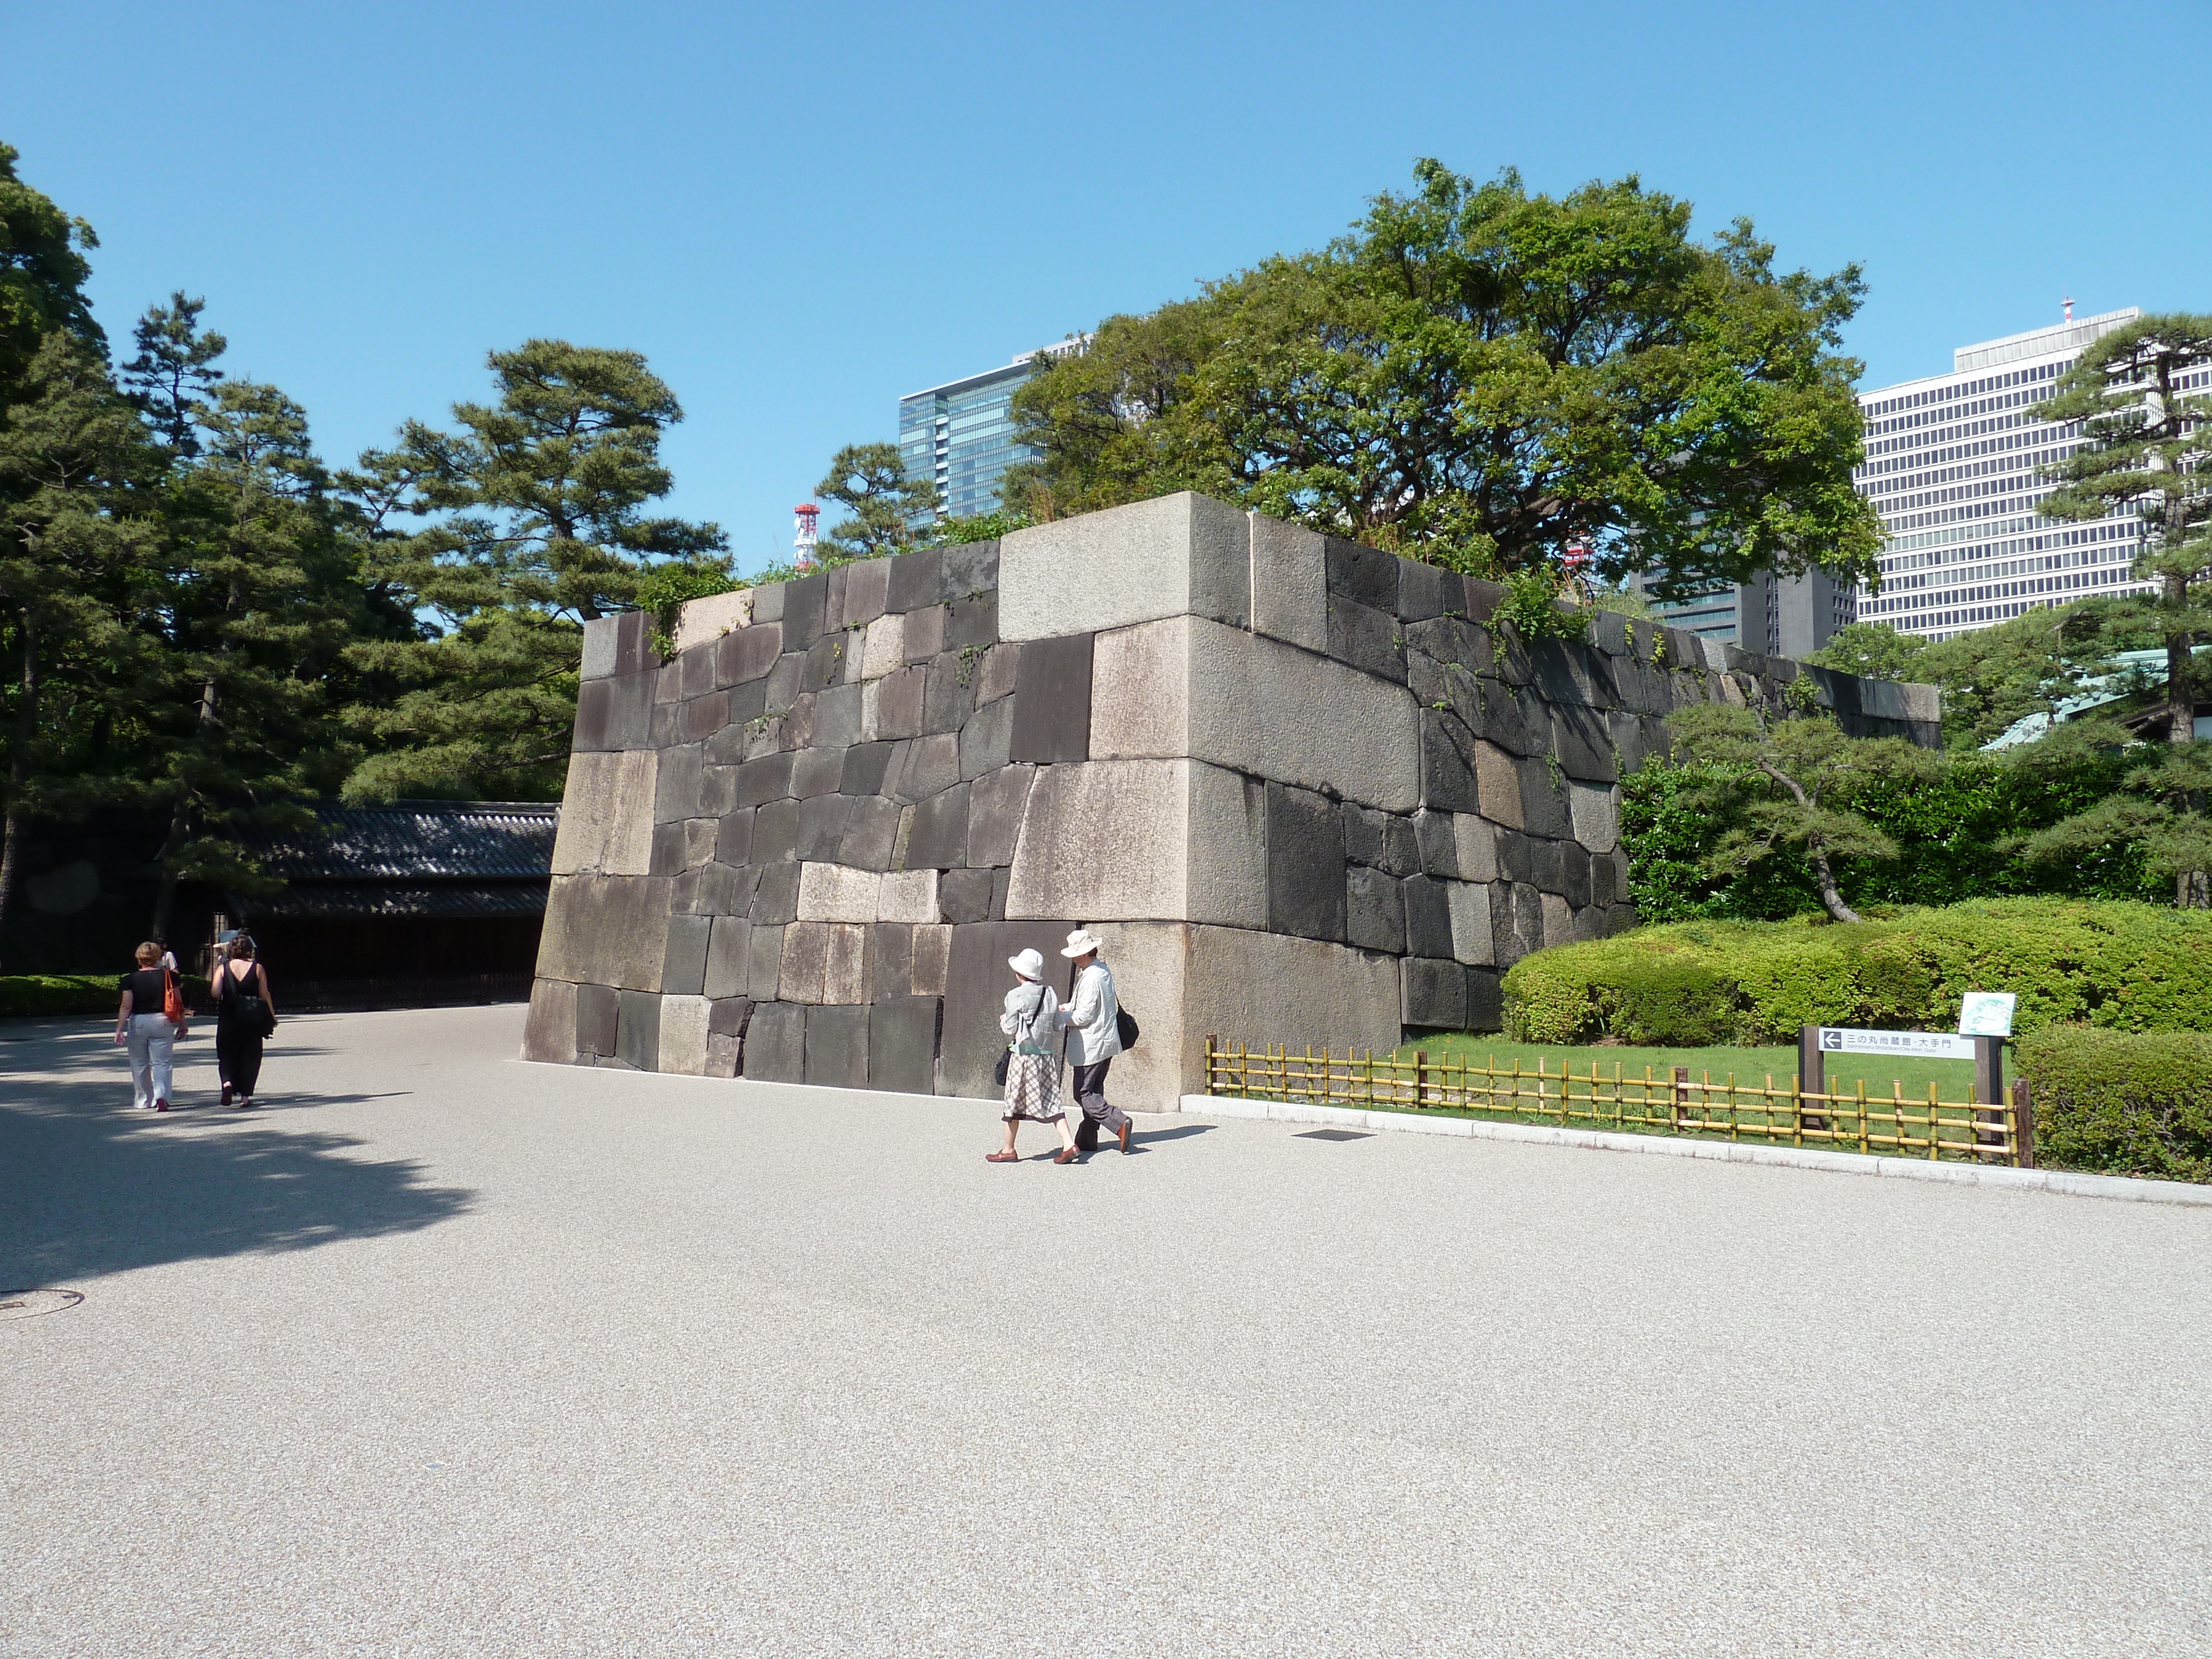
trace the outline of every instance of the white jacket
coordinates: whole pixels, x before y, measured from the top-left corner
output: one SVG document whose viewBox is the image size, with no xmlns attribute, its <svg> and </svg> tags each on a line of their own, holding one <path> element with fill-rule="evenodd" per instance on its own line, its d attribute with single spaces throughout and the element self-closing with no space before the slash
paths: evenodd
<svg viewBox="0 0 2212 1659">
<path fill-rule="evenodd" d="M 1117 1030 L 1118 1001 L 1111 972 L 1101 960 L 1085 969 L 1075 982 L 1068 1006 L 1054 1013 L 1054 1023 L 1074 1034 L 1068 1057 L 1073 1064 L 1094 1064 L 1122 1053 Z"/>
</svg>

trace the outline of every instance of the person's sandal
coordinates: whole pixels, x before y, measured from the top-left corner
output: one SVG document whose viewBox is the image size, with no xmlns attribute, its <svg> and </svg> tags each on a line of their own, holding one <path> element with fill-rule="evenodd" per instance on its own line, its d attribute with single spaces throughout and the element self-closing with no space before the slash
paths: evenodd
<svg viewBox="0 0 2212 1659">
<path fill-rule="evenodd" d="M 1008 1152 L 1000 1152 L 986 1154 L 986 1161 L 996 1164 L 1019 1162 L 1020 1158 L 1018 1153 Z"/>
<path fill-rule="evenodd" d="M 1077 1162 L 1079 1155 L 1074 1147 L 1065 1147 L 1054 1156 L 1053 1162 L 1056 1164 L 1065 1165 Z"/>
</svg>

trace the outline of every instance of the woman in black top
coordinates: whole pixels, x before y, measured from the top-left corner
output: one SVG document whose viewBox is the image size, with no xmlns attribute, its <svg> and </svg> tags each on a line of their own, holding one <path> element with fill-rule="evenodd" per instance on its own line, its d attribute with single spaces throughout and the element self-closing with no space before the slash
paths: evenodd
<svg viewBox="0 0 2212 1659">
<path fill-rule="evenodd" d="M 217 1018 L 216 1042 L 223 1079 L 222 1104 L 230 1106 L 234 1091 L 240 1109 L 251 1109 L 262 1062 L 264 1039 L 275 1030 L 276 1019 L 266 971 L 255 959 L 257 947 L 251 937 L 240 932 L 230 943 L 226 960 L 217 967 L 215 982 Z"/>
<path fill-rule="evenodd" d="M 187 1030 L 185 1022 L 170 1022 L 165 1012 L 166 996 L 173 977 L 159 965 L 163 951 L 157 943 L 147 942 L 136 948 L 137 969 L 123 977 L 114 1042 L 128 1048 L 134 1088 L 134 1105 L 139 1109 L 167 1112 L 170 1108 L 174 1042 Z"/>
</svg>

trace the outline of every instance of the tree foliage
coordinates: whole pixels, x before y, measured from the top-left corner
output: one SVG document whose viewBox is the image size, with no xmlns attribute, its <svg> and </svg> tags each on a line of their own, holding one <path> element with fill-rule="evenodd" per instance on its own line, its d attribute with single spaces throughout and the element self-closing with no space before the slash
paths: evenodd
<svg viewBox="0 0 2212 1659">
<path fill-rule="evenodd" d="M 940 499 L 933 480 L 908 478 L 898 447 L 892 443 L 848 445 L 839 450 L 816 489 L 817 495 L 842 506 L 849 516 L 836 526 L 820 543 L 817 556 L 829 564 L 893 556 L 917 544 L 916 519 L 936 511 Z"/>
<path fill-rule="evenodd" d="M 1601 577 L 1650 571 L 1663 598 L 1771 568 L 1796 572 L 1816 563 L 1850 575 L 1872 569 L 1880 523 L 1849 482 L 1861 450 L 1852 362 L 1836 349 L 1862 289 L 1856 266 L 1827 276 L 1775 270 L 1773 251 L 1741 220 L 1706 245 L 1692 239 L 1689 206 L 1626 178 L 1554 198 L 1530 194 L 1511 172 L 1480 185 L 1425 160 L 1413 195 L 1382 194 L 1351 234 L 1321 252 L 1274 258 L 1146 317 L 1108 319 L 1085 351 L 1046 359 L 1014 398 L 1022 439 L 1043 454 L 1011 480 L 1009 502 L 1039 519 L 1190 487 L 1404 554 L 1494 577 L 1560 564 L 1578 546 Z"/>
</svg>

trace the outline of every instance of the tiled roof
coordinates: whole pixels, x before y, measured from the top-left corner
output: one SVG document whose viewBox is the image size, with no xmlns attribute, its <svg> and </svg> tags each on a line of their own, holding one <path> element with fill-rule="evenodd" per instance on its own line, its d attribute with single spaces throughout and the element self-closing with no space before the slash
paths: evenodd
<svg viewBox="0 0 2212 1659">
<path fill-rule="evenodd" d="M 318 809 L 327 836 L 281 834 L 246 838 L 270 872 L 295 883 L 316 879 L 421 881 L 462 878 L 549 877 L 559 808 L 555 803 L 402 801 L 378 806 L 352 807 L 327 804 Z"/>
<path fill-rule="evenodd" d="M 401 916 L 469 918 L 543 914 L 547 902 L 546 886 L 534 881 L 511 881 L 473 884 L 457 882 L 416 887 L 393 883 L 353 884 L 312 882 L 297 884 L 270 897 L 231 902 L 239 913 L 253 919 Z"/>
</svg>

